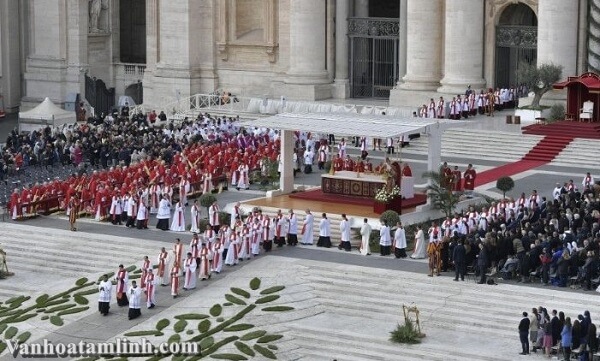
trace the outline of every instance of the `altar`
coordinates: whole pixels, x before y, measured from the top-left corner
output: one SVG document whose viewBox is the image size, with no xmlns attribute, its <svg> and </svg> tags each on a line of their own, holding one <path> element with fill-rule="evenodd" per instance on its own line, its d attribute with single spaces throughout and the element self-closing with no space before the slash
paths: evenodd
<svg viewBox="0 0 600 361">
<path fill-rule="evenodd" d="M 322 174 L 321 179 L 321 188 L 323 193 L 327 193 L 339 195 L 374 199 L 376 194 L 386 183 L 382 175 L 373 173 L 359 173 L 351 171 L 339 171 L 334 174 Z M 414 197 L 414 177 L 401 177 L 401 194 L 402 198 L 409 199 Z"/>
</svg>

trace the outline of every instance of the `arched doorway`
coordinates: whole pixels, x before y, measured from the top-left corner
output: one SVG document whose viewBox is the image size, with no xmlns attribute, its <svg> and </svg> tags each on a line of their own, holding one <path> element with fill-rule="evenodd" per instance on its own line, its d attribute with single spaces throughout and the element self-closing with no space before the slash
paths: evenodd
<svg viewBox="0 0 600 361">
<path fill-rule="evenodd" d="M 531 64 L 535 64 L 537 60 L 537 17 L 533 10 L 528 6 L 522 3 L 508 5 L 500 15 L 496 29 L 495 76 L 496 87 L 505 88 L 519 85 L 519 81 L 517 75 L 518 68 L 520 63 L 525 62 Z"/>
<path fill-rule="evenodd" d="M 124 96 L 129 96 L 133 99 L 136 104 L 143 104 L 143 85 L 141 82 L 137 82 L 126 87 Z"/>
</svg>

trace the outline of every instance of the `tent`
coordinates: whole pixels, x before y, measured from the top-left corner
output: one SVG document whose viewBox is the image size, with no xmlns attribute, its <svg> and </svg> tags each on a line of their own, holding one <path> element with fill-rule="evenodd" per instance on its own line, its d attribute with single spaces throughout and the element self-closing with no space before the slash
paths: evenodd
<svg viewBox="0 0 600 361">
<path fill-rule="evenodd" d="M 76 122 L 76 113 L 73 111 L 67 111 L 57 106 L 47 97 L 41 103 L 33 109 L 19 113 L 19 131 L 21 132 L 25 131 L 28 132 L 40 129 L 41 127 L 50 126 L 60 126 L 66 124 L 72 124 Z"/>
</svg>

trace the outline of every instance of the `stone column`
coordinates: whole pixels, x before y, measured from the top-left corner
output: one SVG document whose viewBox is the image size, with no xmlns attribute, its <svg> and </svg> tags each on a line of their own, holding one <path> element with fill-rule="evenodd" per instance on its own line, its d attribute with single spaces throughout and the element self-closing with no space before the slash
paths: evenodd
<svg viewBox="0 0 600 361">
<path fill-rule="evenodd" d="M 574 23 L 578 17 L 578 1 L 547 0 L 539 1 L 538 10 L 538 41 L 537 60 L 538 64 L 551 63 L 563 66 L 563 78 L 577 75 L 577 55 L 578 28 Z M 568 24 L 563 26 L 560 24 Z"/>
<path fill-rule="evenodd" d="M 408 19 L 407 8 L 407 4 L 408 0 L 400 0 L 399 36 L 398 57 L 398 82 L 401 83 L 403 82 L 403 78 L 406 74 L 407 60 L 407 23 Z"/>
<path fill-rule="evenodd" d="M 438 88 L 441 77 L 442 32 L 443 20 L 443 0 L 408 0 L 407 7 L 408 20 L 407 25 L 407 50 L 405 55 L 407 58 L 407 71 L 401 88 L 409 90 L 433 90 Z"/>
<path fill-rule="evenodd" d="M 157 8 L 158 24 L 155 32 L 157 37 L 156 42 L 158 58 L 151 81 L 152 88 L 143 96 L 154 106 L 160 106 L 172 101 L 183 100 L 195 94 L 214 91 L 215 87 L 215 79 L 214 66 L 215 58 L 213 50 L 216 41 L 213 26 L 214 2 L 210 1 L 182 0 L 160 0 Z"/>
<path fill-rule="evenodd" d="M 20 28 L 21 30 L 19 11 L 20 2 L 8 0 L 0 0 L 0 92 L 4 97 L 4 105 L 7 112 L 16 111 L 21 102 L 21 89 Z"/>
<path fill-rule="evenodd" d="M 26 69 L 24 76 L 25 89 L 26 93 L 22 101 L 23 108 L 34 107 L 48 95 L 55 102 L 64 101 L 66 94 L 67 42 L 67 5 L 62 1 L 51 1 L 33 0 L 28 2 L 30 11 L 29 30 L 30 48 L 27 54 Z"/>
<path fill-rule="evenodd" d="M 349 80 L 348 76 L 349 66 L 349 39 L 347 35 L 349 11 L 349 4 L 348 0 L 336 0 L 336 12 L 335 47 L 335 98 L 348 98 L 349 94 Z"/>
<path fill-rule="evenodd" d="M 294 189 L 293 163 L 294 145 L 294 136 L 293 131 L 287 130 L 283 130 L 281 136 L 281 160 L 283 163 L 283 169 L 280 175 L 280 192 L 283 194 L 287 194 L 291 193 Z"/>
<path fill-rule="evenodd" d="M 483 76 L 483 55 L 484 49 L 483 44 L 484 28 L 482 19 L 484 15 L 484 2 L 480 0 L 452 0 L 452 4 L 447 4 L 445 11 L 445 42 L 444 65 L 444 77 L 441 81 L 442 86 L 437 91 L 444 93 L 463 93 L 469 84 L 473 90 L 483 89 L 485 83 Z M 465 32 L 465 24 L 469 24 L 468 30 Z"/>
<path fill-rule="evenodd" d="M 68 83 L 66 91 L 69 93 L 80 93 L 84 98 L 85 90 L 85 71 L 88 67 L 88 22 L 89 18 L 88 3 L 76 0 L 67 0 L 67 30 L 65 42 L 68 44 L 67 49 L 67 81 Z"/>
<path fill-rule="evenodd" d="M 285 82 L 285 95 L 289 98 L 315 100 L 331 97 L 331 86 L 324 87 L 320 86 L 328 82 L 328 74 L 325 69 L 326 63 L 326 25 L 325 10 L 326 2 L 322 0 L 290 0 L 290 41 L 289 68 Z"/>
<path fill-rule="evenodd" d="M 363 18 L 369 17 L 369 0 L 354 0 L 354 16 L 357 17 L 365 17 Z M 343 2 L 347 2 L 350 0 L 346 0 Z"/>
<path fill-rule="evenodd" d="M 150 99 L 156 95 L 153 89 L 153 80 L 156 64 L 159 59 L 158 46 L 158 9 L 157 5 L 158 0 L 146 0 L 146 66 L 143 79 L 144 101 L 145 104 L 157 104 L 157 99 Z"/>
</svg>

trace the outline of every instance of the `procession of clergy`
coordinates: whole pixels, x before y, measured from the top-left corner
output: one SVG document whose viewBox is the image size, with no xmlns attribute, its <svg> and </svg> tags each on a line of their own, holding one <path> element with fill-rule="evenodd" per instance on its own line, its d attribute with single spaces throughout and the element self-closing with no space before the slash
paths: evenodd
<svg viewBox="0 0 600 361">
<path fill-rule="evenodd" d="M 429 104 L 423 104 L 419 109 L 418 116 L 422 118 L 437 118 L 442 119 L 447 118 L 457 120 L 471 116 L 487 114 L 489 116 L 493 116 L 495 111 L 499 111 L 505 109 L 511 109 L 516 106 L 517 98 L 515 88 L 505 89 L 496 89 L 480 90 L 479 95 L 468 86 L 463 97 L 459 94 L 448 101 L 441 96 L 437 102 L 431 97 Z"/>
<path fill-rule="evenodd" d="M 196 288 L 197 279 L 208 280 L 214 272 L 218 274 L 223 270 L 223 265 L 234 266 L 243 261 L 252 259 L 261 253 L 261 248 L 266 252 L 270 252 L 274 243 L 281 248 L 286 242 L 286 235 L 288 245 L 293 246 L 297 245 L 298 221 L 297 215 L 291 209 L 286 216 L 280 211 L 271 219 L 257 208 L 244 219 L 238 202 L 231 211 L 231 224 L 222 224 L 219 215 L 220 209 L 216 201 L 209 209 L 207 229 L 202 233 L 193 223 L 192 228 L 193 235 L 187 246 L 178 237 L 170 251 L 162 247 L 156 259 L 156 268 L 148 256 L 144 257 L 141 264 L 141 273 L 139 285 L 135 280 L 129 281 L 129 273 L 123 265 L 119 266 L 114 278 L 116 299 L 119 306 L 129 306 L 129 320 L 141 316 L 142 295 L 145 295 L 146 305 L 150 309 L 155 307 L 157 286 L 170 286 L 170 294 L 174 299 L 180 295 L 180 289 L 189 290 Z M 114 283 L 105 275 L 99 285 L 99 312 L 104 315 L 108 315 Z M 313 218 L 308 209 L 302 226 L 303 244 L 312 243 L 313 233 Z"/>
</svg>

